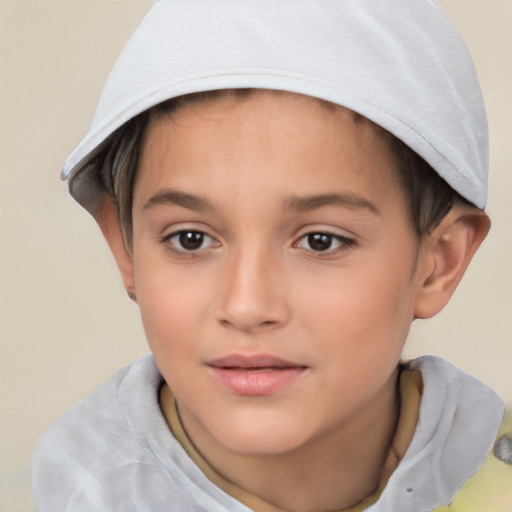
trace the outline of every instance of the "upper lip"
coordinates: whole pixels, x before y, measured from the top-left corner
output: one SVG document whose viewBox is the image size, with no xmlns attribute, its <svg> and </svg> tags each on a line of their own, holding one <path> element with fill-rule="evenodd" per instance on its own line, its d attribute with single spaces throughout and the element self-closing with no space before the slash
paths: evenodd
<svg viewBox="0 0 512 512">
<path fill-rule="evenodd" d="M 208 362 L 208 366 L 219 368 L 245 368 L 249 369 L 256 368 L 301 368 L 306 366 L 294 362 L 288 361 L 278 357 L 266 354 L 247 355 L 239 354 L 231 354 Z"/>
</svg>

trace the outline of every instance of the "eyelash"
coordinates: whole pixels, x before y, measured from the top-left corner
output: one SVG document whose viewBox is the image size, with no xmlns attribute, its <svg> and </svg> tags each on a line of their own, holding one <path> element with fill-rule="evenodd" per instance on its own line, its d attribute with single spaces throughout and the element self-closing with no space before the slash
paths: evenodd
<svg viewBox="0 0 512 512">
<path fill-rule="evenodd" d="M 172 251 L 181 254 L 188 255 L 192 255 L 200 250 L 207 248 L 202 246 L 207 239 L 210 240 L 208 247 L 213 246 L 218 246 L 219 244 L 215 239 L 203 231 L 190 229 L 185 229 L 173 232 L 163 237 L 161 241 L 164 244 Z M 183 246 L 185 239 L 188 235 L 189 241 L 201 243 L 196 248 L 187 248 Z M 172 239 L 176 239 L 175 243 Z M 196 237 L 195 241 L 193 237 Z"/>
<path fill-rule="evenodd" d="M 297 242 L 294 243 L 294 247 L 302 248 L 313 253 L 314 255 L 318 257 L 342 253 L 352 248 L 356 242 L 352 239 L 341 235 L 328 232 L 318 231 L 313 231 L 305 234 L 299 238 Z M 314 250 L 310 245 L 315 242 L 325 243 L 329 244 L 323 249 Z M 301 241 L 307 241 L 309 248 L 301 247 Z M 332 247 L 333 243 L 337 246 Z"/>
<path fill-rule="evenodd" d="M 303 249 L 313 254 L 318 257 L 339 254 L 351 249 L 355 244 L 355 240 L 341 235 L 328 232 L 318 231 L 312 231 L 301 236 L 297 241 L 293 243 L 293 247 Z M 202 250 L 215 246 L 219 246 L 219 242 L 203 231 L 190 229 L 183 229 L 171 233 L 163 237 L 161 242 L 167 245 L 173 252 L 185 255 L 192 255 Z M 187 240 L 192 243 L 192 247 L 187 248 L 183 245 Z M 325 245 L 316 249 L 311 246 L 316 243 Z M 305 241 L 310 247 L 304 247 L 303 242 Z M 204 247 L 206 241 L 208 245 Z"/>
</svg>

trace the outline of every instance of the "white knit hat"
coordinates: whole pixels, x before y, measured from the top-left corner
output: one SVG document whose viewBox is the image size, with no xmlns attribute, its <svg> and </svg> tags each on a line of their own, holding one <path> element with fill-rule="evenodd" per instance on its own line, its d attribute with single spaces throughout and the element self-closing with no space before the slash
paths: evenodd
<svg viewBox="0 0 512 512">
<path fill-rule="evenodd" d="M 324 99 L 356 111 L 392 133 L 420 155 L 461 195 L 480 208 L 485 207 L 487 192 L 488 157 L 488 130 L 485 110 L 474 66 L 465 44 L 450 22 L 432 0 L 160 0 L 155 3 L 134 34 L 115 65 L 106 83 L 89 131 L 65 162 L 61 177 L 71 181 L 80 176 L 73 193 L 86 208 L 90 208 L 97 194 L 92 187 L 88 190 L 89 175 L 99 170 L 88 164 L 109 135 L 136 115 L 167 99 L 194 92 L 232 88 L 260 88 L 291 91 Z"/>
</svg>

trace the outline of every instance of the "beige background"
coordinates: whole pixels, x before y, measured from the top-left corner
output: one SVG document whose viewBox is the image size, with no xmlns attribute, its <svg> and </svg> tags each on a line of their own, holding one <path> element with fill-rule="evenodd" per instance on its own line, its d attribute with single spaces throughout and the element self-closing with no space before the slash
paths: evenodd
<svg viewBox="0 0 512 512">
<path fill-rule="evenodd" d="M 69 199 L 58 175 L 62 161 L 85 132 L 102 85 L 117 54 L 151 2 L 147 0 L 56 0 L 48 1 L 0 0 L 0 511 L 30 510 L 29 468 L 30 454 L 40 432 L 76 401 L 107 378 L 114 370 L 147 351 L 135 307 L 125 296 L 113 262 L 91 218 Z M 493 230 L 448 308 L 434 320 L 415 324 L 405 353 L 409 357 L 427 353 L 440 354 L 492 386 L 508 403 L 512 403 L 512 123 L 512 0 L 443 0 L 439 2 L 463 34 L 475 58 L 488 108 L 492 137 L 489 212 L 493 220 Z"/>
</svg>

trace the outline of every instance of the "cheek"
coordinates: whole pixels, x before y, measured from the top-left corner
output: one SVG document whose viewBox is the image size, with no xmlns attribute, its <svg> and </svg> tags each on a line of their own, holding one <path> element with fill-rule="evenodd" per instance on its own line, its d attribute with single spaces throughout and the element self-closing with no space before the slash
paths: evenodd
<svg viewBox="0 0 512 512">
<path fill-rule="evenodd" d="M 305 279 L 302 289 L 295 295 L 309 298 L 303 304 L 302 316 L 311 322 L 309 329 L 322 334 L 317 339 L 329 340 L 333 353 L 338 353 L 343 357 L 361 357 L 371 364 L 381 357 L 395 359 L 399 356 L 409 330 L 413 317 L 413 309 L 411 273 L 411 258 L 395 267 L 383 258 L 374 258 L 372 262 L 351 266 L 337 271 L 335 275 L 328 273 L 314 282 Z M 398 270 L 390 272 L 390 268 Z"/>
<path fill-rule="evenodd" d="M 195 331 L 204 325 L 204 318 L 208 313 L 208 287 L 203 278 L 192 278 L 187 271 L 176 272 L 167 263 L 158 260 L 150 261 L 140 258 L 135 268 L 135 281 L 138 303 L 145 332 L 150 347 L 157 357 L 159 353 L 170 352 L 174 355 L 184 354 L 191 351 L 195 345 L 189 342 Z"/>
<path fill-rule="evenodd" d="M 341 396 L 353 407 L 359 407 L 360 402 L 366 402 L 383 387 L 398 364 L 410 326 L 410 316 L 402 295 L 403 288 L 392 281 L 384 280 L 379 284 L 368 274 L 352 283 L 350 279 L 345 280 L 344 286 L 329 294 L 330 300 L 315 302 L 315 341 L 320 344 L 326 371 L 324 389 L 331 389 L 334 395 Z M 339 400 L 334 396 L 332 400 Z"/>
</svg>

